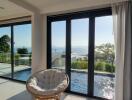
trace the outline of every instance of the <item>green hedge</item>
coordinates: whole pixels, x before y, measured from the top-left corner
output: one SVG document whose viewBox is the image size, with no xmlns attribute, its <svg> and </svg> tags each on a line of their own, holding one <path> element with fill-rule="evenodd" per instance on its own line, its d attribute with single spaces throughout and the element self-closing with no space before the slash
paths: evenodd
<svg viewBox="0 0 132 100">
<path fill-rule="evenodd" d="M 103 71 L 101 72 L 105 71 L 103 72 L 108 72 L 112 73 L 115 72 L 115 66 L 109 63 L 102 61 L 98 61 L 95 63 L 95 67 L 94 70 L 99 71 Z M 87 69 L 88 67 L 88 62 L 83 60 L 77 60 L 79 61 L 75 61 L 71 63 L 71 68 L 74 69 Z"/>
<path fill-rule="evenodd" d="M 10 54 L 9 56 L 3 53 L 0 53 L 0 63 L 10 63 L 11 62 L 10 59 Z"/>
<path fill-rule="evenodd" d="M 86 61 L 75 61 L 71 63 L 71 68 L 76 69 L 87 69 L 88 67 L 88 62 Z"/>
<path fill-rule="evenodd" d="M 95 70 L 100 71 L 105 71 L 105 62 L 96 62 L 95 66 Z"/>
<path fill-rule="evenodd" d="M 109 63 L 101 61 L 97 61 L 99 62 L 96 62 L 95 66 L 95 70 L 100 71 L 111 72 L 111 73 L 115 72 L 115 65 L 113 65 Z"/>
<path fill-rule="evenodd" d="M 29 59 L 24 60 L 19 58 L 21 57 L 20 54 L 15 54 L 14 57 L 14 61 L 16 66 L 20 65 L 24 65 L 31 66 L 31 64 L 32 58 L 30 53 L 29 58 Z M 4 63 L 11 64 L 11 55 L 3 54 L 5 53 L 0 53 L 0 63 Z"/>
<path fill-rule="evenodd" d="M 112 66 L 111 64 L 107 63 L 105 65 L 105 71 L 110 72 L 115 72 L 115 66 L 114 65 Z"/>
</svg>

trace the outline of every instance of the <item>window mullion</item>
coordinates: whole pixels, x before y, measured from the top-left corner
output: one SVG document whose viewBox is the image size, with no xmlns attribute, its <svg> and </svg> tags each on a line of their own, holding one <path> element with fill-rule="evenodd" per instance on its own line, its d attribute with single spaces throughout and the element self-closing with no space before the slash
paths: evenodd
<svg viewBox="0 0 132 100">
<path fill-rule="evenodd" d="M 89 66 L 88 71 L 88 85 L 89 83 L 88 88 L 88 95 L 92 97 L 93 96 L 94 88 L 94 45 L 95 31 L 95 17 L 90 17 L 89 20 L 89 42 L 88 53 L 89 51 L 88 56 L 88 68 Z"/>
<path fill-rule="evenodd" d="M 11 27 L 11 78 L 14 78 L 14 29 L 12 24 Z"/>
<path fill-rule="evenodd" d="M 71 21 L 72 20 L 68 19 L 66 21 L 66 73 L 68 74 L 69 78 L 69 83 L 68 90 L 70 90 L 71 80 Z"/>
</svg>

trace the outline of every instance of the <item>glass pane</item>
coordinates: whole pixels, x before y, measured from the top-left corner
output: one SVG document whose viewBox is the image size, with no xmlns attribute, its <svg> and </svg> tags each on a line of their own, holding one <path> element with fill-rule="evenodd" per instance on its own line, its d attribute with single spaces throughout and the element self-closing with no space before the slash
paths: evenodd
<svg viewBox="0 0 132 100">
<path fill-rule="evenodd" d="M 86 18 L 84 19 L 80 19 L 72 20 L 71 23 L 71 53 L 72 51 L 71 56 L 71 91 L 81 93 L 86 94 L 88 93 L 87 89 L 88 91 L 88 82 L 87 84 L 88 80 L 88 42 L 89 20 L 90 19 Z"/>
<path fill-rule="evenodd" d="M 18 80 L 21 80 L 26 81 L 30 75 L 31 71 L 31 64 L 32 54 L 31 39 L 31 24 L 25 24 L 21 25 L 18 25 L 14 26 L 14 55 L 15 63 L 14 74 L 14 78 Z"/>
<path fill-rule="evenodd" d="M 4 27 L 0 28 L 0 76 L 11 77 L 11 28 L 9 27 Z"/>
<path fill-rule="evenodd" d="M 57 69 L 55 68 L 65 71 L 65 59 L 66 51 L 65 53 L 66 45 L 66 41 L 65 43 L 66 39 L 66 21 L 59 21 L 55 22 L 52 22 L 51 34 L 52 36 L 51 35 L 52 43 L 52 68 L 53 68 Z"/>
<path fill-rule="evenodd" d="M 95 60 L 94 77 L 94 96 L 96 96 L 109 99 L 114 99 L 114 93 L 115 77 L 115 65 L 114 61 L 115 57 L 114 46 L 114 37 L 112 33 L 112 29 L 113 25 L 112 20 L 112 16 L 104 16 L 102 17 L 97 17 L 95 20 Z"/>
</svg>

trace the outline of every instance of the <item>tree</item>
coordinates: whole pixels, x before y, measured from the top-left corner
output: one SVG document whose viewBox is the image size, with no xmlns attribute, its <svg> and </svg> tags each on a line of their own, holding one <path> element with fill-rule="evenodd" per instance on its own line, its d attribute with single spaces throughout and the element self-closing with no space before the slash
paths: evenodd
<svg viewBox="0 0 132 100">
<path fill-rule="evenodd" d="M 26 56 L 23 54 L 28 54 L 28 52 L 27 48 L 18 48 L 17 51 L 18 54 L 21 54 L 21 56 Z"/>
<path fill-rule="evenodd" d="M 75 61 L 71 63 L 71 67 L 74 69 L 87 69 L 88 67 L 88 62 L 83 60 L 77 60 L 79 61 Z"/>
<path fill-rule="evenodd" d="M 112 64 L 106 63 L 105 66 L 105 71 L 113 73 L 114 71 L 115 73 L 115 66 L 110 65 Z"/>
<path fill-rule="evenodd" d="M 101 71 L 105 71 L 105 62 L 103 62 L 97 61 L 95 65 L 95 70 Z"/>
<path fill-rule="evenodd" d="M 96 60 L 101 59 L 103 61 L 108 62 L 106 63 L 111 63 L 113 67 L 115 57 L 114 46 L 114 45 L 110 43 L 105 43 L 107 44 L 101 44 L 103 45 L 96 46 L 95 50 Z"/>
<path fill-rule="evenodd" d="M 104 61 L 109 62 L 113 62 L 115 58 L 114 47 L 114 45 L 109 43 L 105 43 L 107 44 L 103 44 L 99 46 L 96 46 L 95 51 L 96 55 L 96 59 L 102 59 Z"/>
<path fill-rule="evenodd" d="M 10 51 L 10 46 L 9 41 L 10 43 L 10 37 L 7 35 L 2 35 L 4 36 L 0 37 L 0 50 L 1 52 L 5 52 L 5 53 Z"/>
</svg>

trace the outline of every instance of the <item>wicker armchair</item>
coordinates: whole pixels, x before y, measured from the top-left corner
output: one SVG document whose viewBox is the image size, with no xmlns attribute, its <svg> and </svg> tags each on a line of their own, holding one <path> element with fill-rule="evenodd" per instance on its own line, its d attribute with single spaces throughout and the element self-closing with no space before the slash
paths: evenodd
<svg viewBox="0 0 132 100">
<path fill-rule="evenodd" d="M 49 69 L 47 70 L 41 71 L 34 74 L 29 78 L 26 84 L 26 87 L 29 92 L 33 95 L 33 98 L 34 96 L 36 100 L 49 100 L 51 99 L 60 100 L 60 96 L 62 92 L 64 92 L 67 87 L 68 87 L 69 81 L 68 75 L 63 72 L 62 72 L 58 70 L 53 69 Z"/>
</svg>

